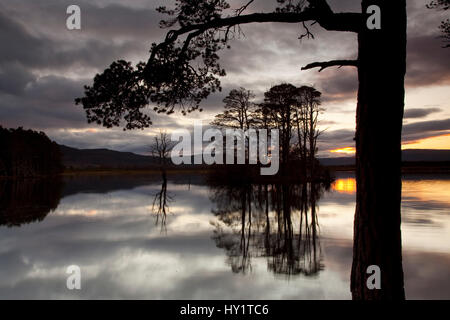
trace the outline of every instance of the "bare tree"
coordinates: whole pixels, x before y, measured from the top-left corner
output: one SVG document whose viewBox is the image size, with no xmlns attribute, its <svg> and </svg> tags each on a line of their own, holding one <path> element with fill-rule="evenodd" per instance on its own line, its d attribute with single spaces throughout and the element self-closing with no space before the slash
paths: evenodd
<svg viewBox="0 0 450 320">
<path fill-rule="evenodd" d="M 167 164 L 170 153 L 174 145 L 166 131 L 164 131 L 160 130 L 159 134 L 154 137 L 154 142 L 150 147 L 150 151 L 152 155 L 153 156 L 158 158 L 159 159 L 159 163 L 162 169 L 165 169 Z"/>
</svg>

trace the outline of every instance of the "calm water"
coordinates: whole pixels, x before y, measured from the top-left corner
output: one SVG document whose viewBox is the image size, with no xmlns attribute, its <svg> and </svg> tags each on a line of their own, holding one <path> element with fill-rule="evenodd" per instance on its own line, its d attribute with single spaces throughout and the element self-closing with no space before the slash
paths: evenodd
<svg viewBox="0 0 450 320">
<path fill-rule="evenodd" d="M 341 173 L 329 189 L 296 186 L 287 188 L 281 186 L 209 187 L 202 178 L 172 177 L 165 186 L 158 176 L 90 176 L 66 179 L 62 186 L 56 181 L 20 185 L 4 181 L 0 183 L 0 298 L 83 298 L 208 299 L 350 299 L 349 283 L 352 258 L 352 233 L 355 204 L 355 181 L 352 174 Z M 450 299 L 450 176 L 408 175 L 404 177 L 402 215 L 403 263 L 407 299 L 425 298 Z M 82 290 L 66 290 L 66 267 L 73 264 L 81 266 Z"/>
</svg>

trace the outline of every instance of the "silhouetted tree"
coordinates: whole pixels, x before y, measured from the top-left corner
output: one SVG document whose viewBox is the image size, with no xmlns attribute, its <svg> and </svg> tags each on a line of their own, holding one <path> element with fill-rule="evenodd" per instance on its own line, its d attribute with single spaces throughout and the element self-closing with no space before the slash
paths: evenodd
<svg viewBox="0 0 450 320">
<path fill-rule="evenodd" d="M 320 96 L 321 98 L 321 93 L 313 87 L 303 86 L 299 89 L 301 102 L 300 107 L 303 122 L 303 126 L 304 152 L 304 163 L 309 163 L 311 176 L 314 172 L 315 157 L 317 152 L 317 140 L 321 132 L 317 129 L 318 121 L 318 117 L 321 110 L 320 107 L 321 103 Z M 309 159 L 307 162 L 306 157 L 307 152 L 306 141 L 308 141 L 309 145 L 308 153 L 309 155 Z M 300 135 L 298 138 L 301 139 Z"/>
<path fill-rule="evenodd" d="M 254 114 L 256 107 L 252 100 L 255 96 L 251 91 L 241 87 L 242 88 L 231 90 L 229 94 L 225 97 L 223 101 L 225 104 L 223 113 L 216 115 L 214 120 L 211 124 L 218 127 L 225 128 L 236 128 L 244 130 L 248 130 L 255 123 Z"/>
<path fill-rule="evenodd" d="M 153 156 L 158 158 L 160 166 L 164 178 L 166 173 L 166 168 L 169 156 L 170 153 L 174 146 L 174 142 L 172 142 L 169 136 L 166 131 L 161 130 L 158 135 L 155 136 L 153 144 L 150 147 L 150 151 Z"/>
<path fill-rule="evenodd" d="M 25 130 L 21 127 L 16 129 L 5 129 L 0 126 L 0 176 L 17 177 L 30 177 L 50 175 L 55 175 L 60 173 L 63 167 L 59 147 L 56 143 L 52 141 L 42 132 L 38 132 L 31 130 Z"/>
<path fill-rule="evenodd" d="M 316 22 L 326 30 L 356 33 L 358 37 L 358 58 L 354 60 L 336 60 L 325 62 L 316 62 L 305 66 L 303 70 L 317 67 L 321 70 L 333 66 L 357 66 L 359 83 L 356 116 L 356 156 L 357 202 L 355 218 L 355 246 L 351 288 L 354 299 L 404 299 L 403 277 L 401 265 L 401 240 L 397 232 L 386 232 L 386 228 L 395 230 L 400 228 L 401 180 L 401 135 L 404 106 L 404 79 L 406 68 L 406 0 L 361 0 L 361 13 L 335 13 L 325 0 L 276 1 L 280 4 L 274 12 L 244 14 L 252 1 L 230 13 L 230 4 L 224 0 L 177 0 L 174 9 L 159 8 L 160 12 L 167 14 L 172 18 L 161 22 L 161 27 L 172 27 L 161 44 L 152 44 L 150 57 L 146 63 L 140 63 L 135 67 L 123 60 L 115 62 L 101 74 L 94 77 L 94 85 L 85 87 L 85 96 L 75 101 L 83 105 L 89 122 L 95 122 L 108 127 L 121 125 L 121 119 L 125 119 L 125 129 L 143 128 L 151 124 L 150 117 L 141 110 L 151 102 L 156 104 L 154 111 L 172 113 L 176 105 L 180 105 L 183 114 L 199 109 L 200 102 L 214 92 L 221 89 L 219 77 L 225 75 L 225 70 L 220 66 L 218 51 L 229 46 L 229 42 L 238 32 L 241 24 L 270 22 L 295 23 Z M 382 290 L 367 290 L 365 281 L 367 266 L 377 264 L 384 273 L 392 274 L 396 281 Z M 377 4 L 382 14 L 381 29 L 368 28 L 366 20 L 371 14 L 367 7 Z M 375 247 L 363 247 L 373 243 L 380 238 L 381 244 Z M 306 27 L 306 37 L 311 34 Z M 381 124 L 384 130 L 378 130 Z"/>
<path fill-rule="evenodd" d="M 260 123 L 264 123 L 264 128 L 269 129 L 277 128 L 280 133 L 280 151 L 283 168 L 285 168 L 290 159 L 296 154 L 304 165 L 303 172 L 307 173 L 307 164 L 309 164 L 311 175 L 314 170 L 314 164 L 317 160 L 315 158 L 317 150 L 317 140 L 320 133 L 317 128 L 321 101 L 320 102 L 321 93 L 313 87 L 307 86 L 296 87 L 291 84 L 282 84 L 271 87 L 264 95 L 264 103 L 260 104 L 260 108 L 255 112 Z M 297 150 L 294 150 L 292 141 L 295 135 L 297 140 Z"/>
<path fill-rule="evenodd" d="M 268 112 L 276 128 L 280 130 L 280 139 L 281 163 L 287 164 L 289 158 L 292 135 L 293 115 L 295 101 L 294 100 L 297 94 L 296 87 L 290 84 L 282 84 L 271 87 L 268 91 L 264 93 L 264 107 Z"/>
</svg>

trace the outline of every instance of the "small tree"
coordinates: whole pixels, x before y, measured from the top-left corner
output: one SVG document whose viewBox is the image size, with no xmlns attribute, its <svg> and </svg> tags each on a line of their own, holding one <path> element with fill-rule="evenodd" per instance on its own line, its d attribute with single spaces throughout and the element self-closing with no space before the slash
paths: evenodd
<svg viewBox="0 0 450 320">
<path fill-rule="evenodd" d="M 150 151 L 153 156 L 158 158 L 159 159 L 159 163 L 164 173 L 165 173 L 165 169 L 168 161 L 167 160 L 172 149 L 174 145 L 166 131 L 163 131 L 161 129 L 158 135 L 154 137 L 154 142 L 150 147 Z"/>
</svg>

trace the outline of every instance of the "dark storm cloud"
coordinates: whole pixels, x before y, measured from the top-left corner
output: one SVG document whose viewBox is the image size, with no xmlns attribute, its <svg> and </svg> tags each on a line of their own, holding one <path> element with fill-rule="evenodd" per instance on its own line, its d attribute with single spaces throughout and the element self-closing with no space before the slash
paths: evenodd
<svg viewBox="0 0 450 320">
<path fill-rule="evenodd" d="M 0 116 L 3 125 L 11 127 L 24 126 L 39 129 L 69 127 L 82 127 L 86 126 L 86 121 L 82 109 L 74 106 L 73 97 L 79 96 L 82 92 L 82 86 L 85 80 L 74 80 L 57 76 L 47 76 L 36 79 L 33 79 L 24 86 L 24 82 L 8 93 L 0 92 Z M 10 85 L 9 78 L 8 77 L 5 82 Z"/>
<path fill-rule="evenodd" d="M 408 40 L 407 72 L 405 81 L 406 85 L 415 87 L 420 86 L 425 86 L 435 84 L 446 84 L 450 83 L 450 53 L 448 49 L 441 48 L 442 44 L 435 34 L 414 37 L 416 36 L 410 36 Z"/>
<path fill-rule="evenodd" d="M 34 75 L 30 72 L 22 65 L 16 62 L 15 62 L 0 66 L 0 92 L 8 94 L 18 95 L 23 93 L 26 85 L 35 79 Z"/>
<path fill-rule="evenodd" d="M 134 41 L 125 41 L 119 44 L 115 44 L 106 38 L 94 39 L 78 39 L 74 38 L 67 40 L 60 40 L 52 38 L 47 35 L 43 36 L 37 36 L 32 34 L 18 22 L 6 16 L 4 12 L 0 12 L 0 42 L 8 45 L 2 46 L 0 53 L 0 66 L 13 63 L 30 68 L 30 70 L 49 69 L 59 69 L 68 70 L 82 66 L 84 68 L 92 68 L 105 67 L 105 61 L 107 64 L 120 57 L 125 57 L 136 50 L 141 48 L 140 44 Z M 60 27 L 62 33 L 69 32 L 64 25 Z M 9 74 L 14 77 L 14 72 Z"/>
<path fill-rule="evenodd" d="M 319 76 L 316 77 L 318 86 L 322 92 L 323 96 L 322 100 L 325 102 L 331 102 L 335 101 L 352 99 L 356 100 L 357 90 L 358 84 L 358 80 L 356 68 L 347 68 L 337 69 L 335 68 L 327 70 L 322 71 Z"/>
<path fill-rule="evenodd" d="M 403 126 L 402 136 L 404 141 L 415 140 L 421 139 L 446 133 L 449 133 L 450 129 L 450 119 L 443 119 L 445 120 L 440 120 L 424 121 L 407 124 Z"/>
<path fill-rule="evenodd" d="M 428 115 L 442 111 L 442 109 L 438 108 L 413 108 L 405 110 L 404 117 L 404 119 L 416 118 L 420 118 L 428 116 Z"/>
</svg>

